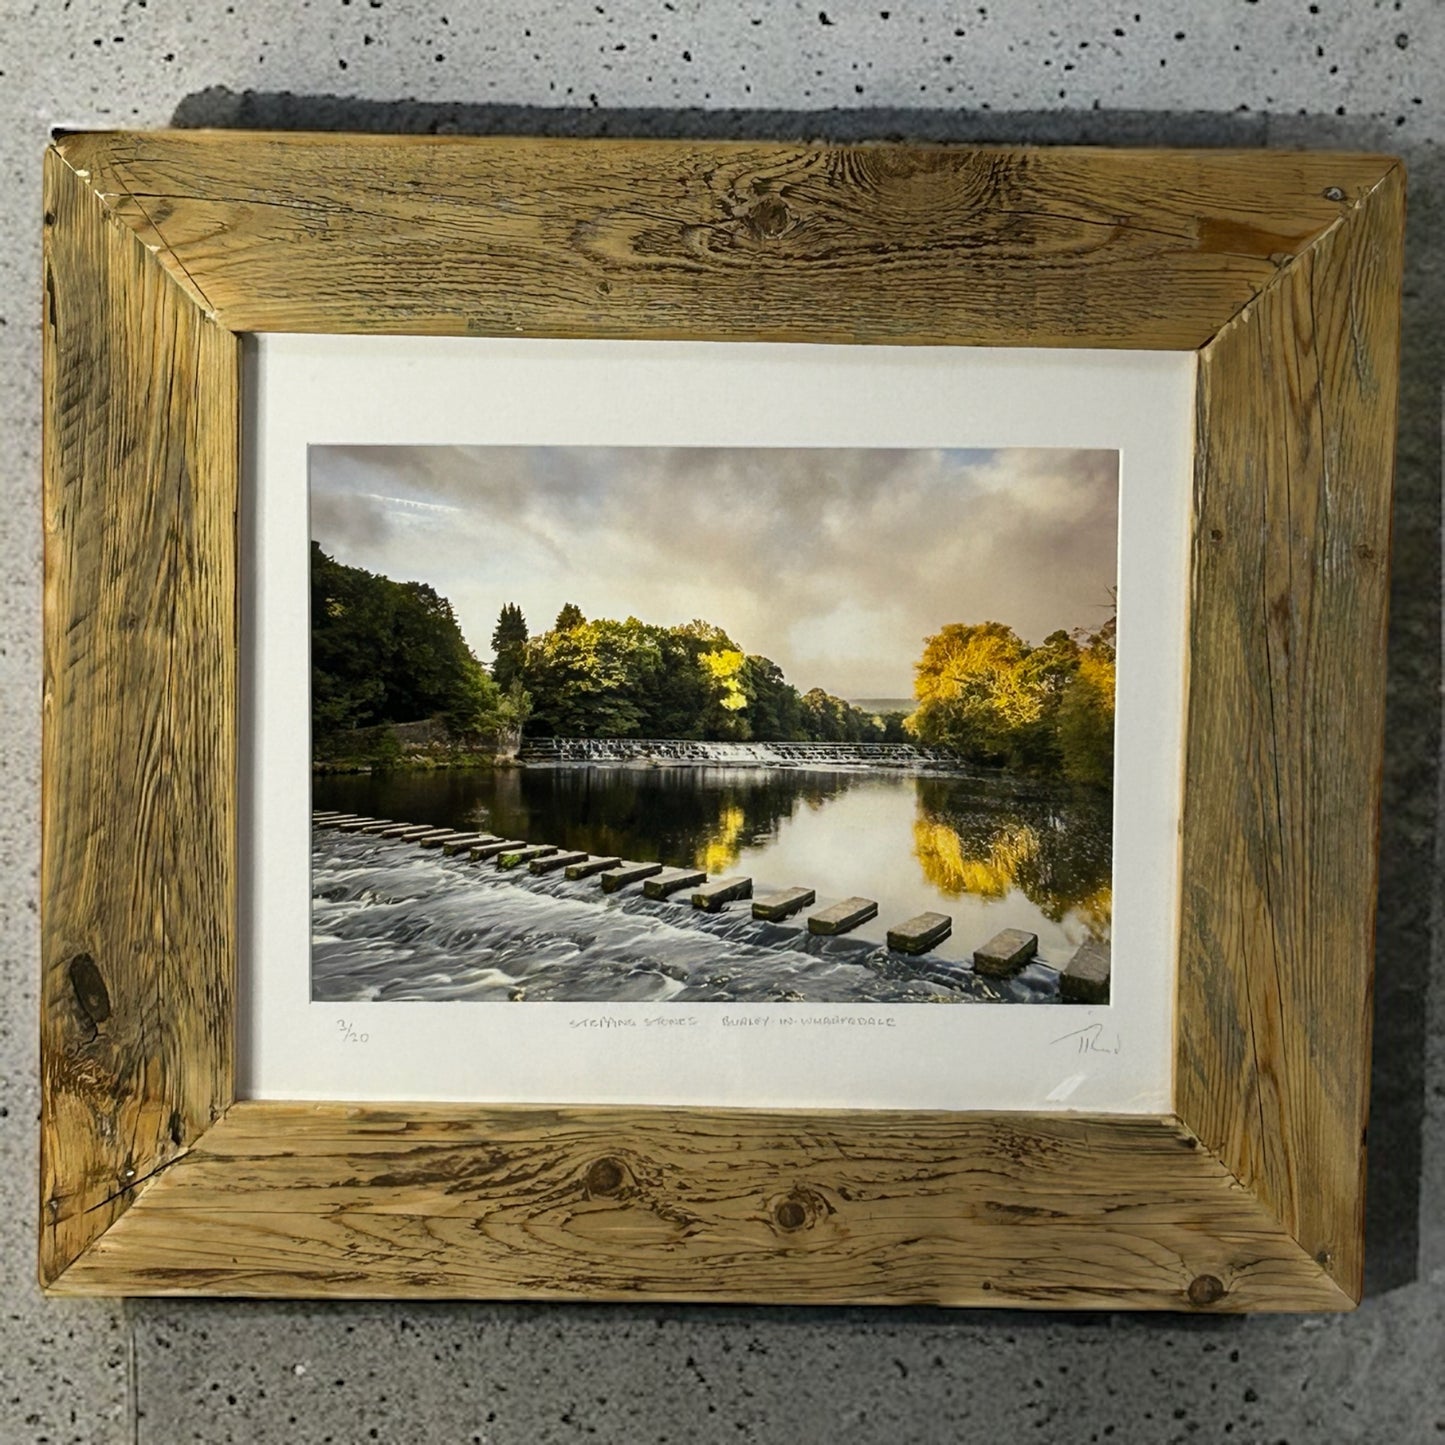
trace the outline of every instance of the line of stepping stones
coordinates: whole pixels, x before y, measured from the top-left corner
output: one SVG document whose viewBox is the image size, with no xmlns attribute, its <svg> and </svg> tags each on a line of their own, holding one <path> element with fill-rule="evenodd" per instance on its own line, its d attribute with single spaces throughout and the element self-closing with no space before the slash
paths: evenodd
<svg viewBox="0 0 1445 1445">
<path fill-rule="evenodd" d="M 489 834 L 403 823 L 323 809 L 312 814 L 315 826 L 439 848 L 447 856 L 465 852 L 472 861 L 492 860 L 501 870 L 526 866 L 533 875 L 544 875 L 560 870 L 569 881 L 597 877 L 603 891 L 610 893 L 640 882 L 645 898 L 663 900 L 689 890 L 693 908 L 716 913 L 732 902 L 750 900 L 753 918 L 780 923 L 816 904 L 816 890 L 796 886 L 754 898 L 752 878 L 739 876 L 709 881 L 707 872 L 562 849 Z M 1060 995 L 1068 1002 L 1108 1003 L 1111 967 L 1109 945 L 1090 941 L 1082 945 L 1060 973 Z M 973 952 L 974 972 L 992 977 L 1011 977 L 1037 956 L 1037 934 L 1006 928 Z M 911 956 L 926 954 L 951 935 L 952 917 L 930 910 L 887 930 L 887 948 Z M 877 901 L 853 896 L 807 915 L 807 931 L 820 936 L 845 935 L 878 915 Z"/>
</svg>

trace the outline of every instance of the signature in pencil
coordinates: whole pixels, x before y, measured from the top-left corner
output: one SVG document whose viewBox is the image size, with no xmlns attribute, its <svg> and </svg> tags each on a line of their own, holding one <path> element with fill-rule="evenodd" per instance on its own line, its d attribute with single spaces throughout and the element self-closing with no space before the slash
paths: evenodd
<svg viewBox="0 0 1445 1445">
<path fill-rule="evenodd" d="M 1091 1053 L 1120 1054 L 1122 1045 L 1120 1039 L 1115 1036 L 1112 1047 L 1102 1042 L 1104 1025 L 1097 1022 L 1076 1030 L 1072 1031 L 1050 1041 L 1055 1045 L 1070 1040 L 1075 1040 L 1077 1053 Z"/>
</svg>

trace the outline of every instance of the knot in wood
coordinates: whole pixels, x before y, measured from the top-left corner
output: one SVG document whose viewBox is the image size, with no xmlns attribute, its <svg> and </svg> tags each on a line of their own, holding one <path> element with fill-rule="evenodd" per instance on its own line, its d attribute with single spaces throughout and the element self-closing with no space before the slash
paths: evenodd
<svg viewBox="0 0 1445 1445">
<path fill-rule="evenodd" d="M 69 963 L 68 974 L 80 1008 L 95 1025 L 103 1024 L 111 1016 L 111 1004 L 105 982 L 92 956 L 85 951 L 76 955 Z"/>
<path fill-rule="evenodd" d="M 768 238 L 780 236 L 789 228 L 792 218 L 787 206 L 778 196 L 766 195 L 748 213 L 747 220 L 753 231 L 760 237 Z"/>
<path fill-rule="evenodd" d="M 1196 1277 L 1190 1282 L 1187 1292 L 1190 1303 L 1198 1307 L 1210 1306 L 1223 1297 L 1225 1290 L 1223 1283 L 1214 1275 L 1205 1274 Z"/>
<path fill-rule="evenodd" d="M 831 1211 L 826 1201 L 812 1191 L 801 1188 L 797 1188 L 773 1205 L 772 1214 L 774 1223 L 779 1230 L 790 1233 L 812 1226 L 819 1217 Z"/>
<path fill-rule="evenodd" d="M 794 1199 L 788 1199 L 781 1202 L 775 1207 L 774 1216 L 779 1227 L 786 1231 L 794 1231 L 802 1227 L 807 1222 L 807 1211 L 801 1203 Z"/>
<path fill-rule="evenodd" d="M 626 1180 L 626 1172 L 622 1164 L 614 1158 L 605 1157 L 595 1161 L 589 1168 L 585 1177 L 585 1186 L 589 1194 L 603 1196 L 610 1196 L 619 1192 Z"/>
</svg>

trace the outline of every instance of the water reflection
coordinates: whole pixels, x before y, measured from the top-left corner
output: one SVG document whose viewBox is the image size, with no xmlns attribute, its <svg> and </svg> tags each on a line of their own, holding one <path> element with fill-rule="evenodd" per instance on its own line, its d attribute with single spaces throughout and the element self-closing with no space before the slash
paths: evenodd
<svg viewBox="0 0 1445 1445">
<path fill-rule="evenodd" d="M 716 875 L 732 868 L 747 849 L 765 847 L 800 808 L 816 811 L 860 781 L 856 774 L 782 772 L 770 769 L 689 767 L 679 768 L 583 766 L 518 770 L 499 774 L 496 790 L 479 800 L 466 821 L 510 837 L 539 838 L 570 848 L 698 867 Z"/>
<path fill-rule="evenodd" d="M 859 894 L 879 901 L 878 932 L 926 909 L 947 912 L 954 918 L 954 937 L 937 950 L 939 958 L 967 960 L 973 948 L 1002 927 L 1019 927 L 1039 934 L 1041 957 L 1056 963 L 1085 938 L 1110 936 L 1111 817 L 1108 797 L 1070 790 L 1022 789 L 1002 780 L 871 772 L 580 764 L 513 770 L 318 777 L 314 788 L 315 805 L 458 828 L 476 828 L 561 847 L 702 868 L 712 875 L 747 873 L 760 886 L 806 886 L 831 899 Z"/>
<path fill-rule="evenodd" d="M 927 878 L 938 891 L 951 899 L 967 896 L 1002 900 L 1016 889 L 1054 923 L 1076 918 L 1092 939 L 1109 940 L 1112 909 L 1111 864 L 1111 807 L 1107 797 L 1086 789 L 1001 797 L 961 780 L 918 779 L 917 815 L 913 825 L 914 852 Z"/>
</svg>

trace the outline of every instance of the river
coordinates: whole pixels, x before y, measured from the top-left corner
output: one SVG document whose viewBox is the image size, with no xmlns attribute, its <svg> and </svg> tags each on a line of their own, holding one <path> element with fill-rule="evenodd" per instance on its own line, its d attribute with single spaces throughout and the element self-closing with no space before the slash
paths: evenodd
<svg viewBox="0 0 1445 1445">
<path fill-rule="evenodd" d="M 1092 793 L 970 777 L 850 770 L 590 765 L 319 776 L 314 780 L 313 805 L 705 869 L 712 877 L 746 873 L 758 889 L 799 885 L 815 889 L 820 903 L 856 894 L 879 901 L 879 918 L 845 939 L 827 940 L 752 920 L 744 904 L 709 918 L 686 905 L 645 902 L 632 891 L 605 897 L 594 883 L 501 874 L 494 867 L 352 836 L 318 832 L 313 843 L 313 989 L 317 998 L 803 998 L 819 1001 L 1012 999 L 1037 1002 L 1057 996 L 1056 971 L 1084 939 L 1109 937 L 1111 840 L 1109 801 Z M 966 967 L 973 949 L 1006 926 L 1038 934 L 1040 962 L 1007 983 L 978 979 Z M 926 958 L 906 963 L 882 947 L 885 929 L 927 909 L 951 915 L 954 934 Z"/>
</svg>

